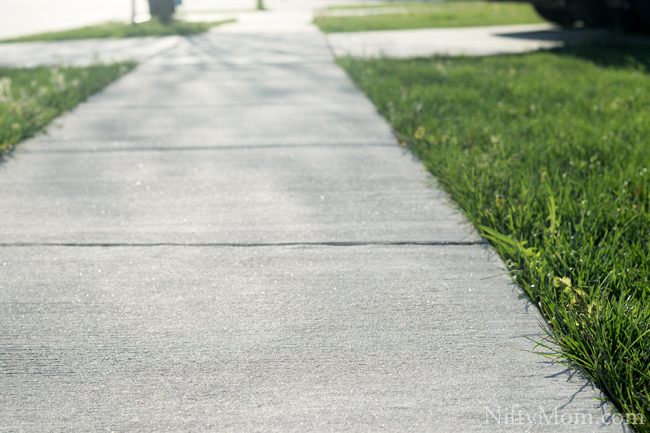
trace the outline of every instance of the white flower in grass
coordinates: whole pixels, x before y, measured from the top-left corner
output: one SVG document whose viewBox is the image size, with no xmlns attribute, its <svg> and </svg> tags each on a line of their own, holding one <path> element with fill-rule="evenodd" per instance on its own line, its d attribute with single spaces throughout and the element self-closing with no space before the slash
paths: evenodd
<svg viewBox="0 0 650 433">
<path fill-rule="evenodd" d="M 55 91 L 62 92 L 66 90 L 66 80 L 64 74 L 54 67 L 51 71 L 52 74 L 50 78 L 50 81 L 53 86 Z"/>
<path fill-rule="evenodd" d="M 0 102 L 7 103 L 12 101 L 11 82 L 11 78 L 7 77 L 2 77 L 0 80 Z"/>
</svg>

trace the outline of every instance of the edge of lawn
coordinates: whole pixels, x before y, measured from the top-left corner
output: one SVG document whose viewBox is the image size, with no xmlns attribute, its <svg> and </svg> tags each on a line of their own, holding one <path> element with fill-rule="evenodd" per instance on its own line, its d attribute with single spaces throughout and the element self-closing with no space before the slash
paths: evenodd
<svg viewBox="0 0 650 433">
<path fill-rule="evenodd" d="M 549 189 L 553 182 L 561 183 L 568 174 L 541 171 L 535 182 L 539 184 L 540 190 L 539 202 L 535 205 L 542 216 L 536 228 L 549 237 L 549 251 L 545 250 L 543 243 L 536 243 L 514 230 L 509 232 L 504 224 L 497 224 L 492 227 L 467 204 L 473 194 L 468 189 L 472 182 L 467 180 L 466 185 L 454 185 L 454 173 L 450 177 L 448 172 L 456 170 L 449 161 L 445 162 L 443 156 L 440 162 L 444 165 L 436 166 L 434 161 L 428 161 L 429 150 L 434 153 L 436 146 L 456 146 L 455 138 L 440 132 L 428 131 L 422 126 L 417 126 L 417 117 L 423 105 L 413 100 L 414 108 L 406 106 L 407 102 L 399 102 L 400 94 L 408 99 L 413 82 L 408 83 L 408 79 L 414 79 L 417 83 L 416 75 L 410 76 L 400 89 L 400 77 L 397 72 L 390 76 L 391 66 L 386 67 L 387 72 L 377 80 L 385 79 L 384 87 L 391 83 L 392 96 L 378 95 L 380 84 L 363 84 L 363 74 L 373 75 L 371 63 L 430 62 L 438 75 L 435 82 L 443 82 L 447 72 L 444 60 L 467 59 L 467 56 L 435 56 L 433 57 L 403 60 L 393 59 L 356 59 L 348 57 L 337 58 L 337 62 L 344 68 L 355 84 L 373 103 L 391 126 L 401 144 L 407 146 L 414 156 L 423 162 L 427 169 L 438 180 L 437 186 L 449 195 L 453 203 L 489 242 L 505 263 L 513 280 L 517 284 L 519 289 L 540 312 L 545 320 L 543 328 L 547 334 L 541 341 L 537 341 L 538 346 L 551 351 L 551 353 L 532 352 L 551 359 L 579 372 L 594 382 L 608 399 L 613 408 L 624 414 L 647 414 L 648 406 L 647 397 L 638 392 L 648 392 L 630 385 L 625 385 L 635 374 L 640 375 L 641 381 L 648 380 L 647 372 L 636 370 L 639 366 L 639 350 L 644 351 L 643 346 L 647 341 L 650 328 L 645 330 L 643 323 L 635 324 L 629 309 L 633 307 L 628 296 L 632 286 L 620 289 L 621 295 L 607 293 L 607 297 L 600 299 L 601 290 L 612 290 L 607 277 L 603 280 L 592 280 L 569 271 L 574 269 L 554 262 L 553 256 L 561 251 L 557 248 L 572 248 L 575 236 L 585 236 L 571 226 L 570 214 L 562 215 L 562 204 L 556 200 L 568 200 L 570 196 L 565 192 L 566 197 L 557 196 L 554 202 L 553 196 L 557 191 L 544 192 L 544 182 Z M 509 198 L 507 192 L 497 191 L 497 195 L 492 194 L 493 206 L 485 205 L 494 211 L 496 219 L 506 216 L 508 206 L 518 204 L 506 202 Z M 620 326 L 630 325 L 639 329 L 629 329 L 620 330 L 621 335 L 615 339 L 617 344 L 623 341 L 624 347 L 603 348 L 597 344 L 606 344 L 609 337 L 602 331 L 615 328 L 617 323 L 610 323 L 619 319 L 623 320 Z M 476 145 L 471 142 L 486 139 L 486 146 L 499 147 L 505 138 L 498 134 L 492 135 L 486 132 L 484 137 L 473 135 L 470 129 L 466 139 L 470 149 Z M 622 235 L 620 229 L 616 238 L 611 238 L 613 243 L 605 244 L 600 252 L 594 252 L 595 256 L 601 255 L 600 259 L 615 262 L 615 256 L 623 252 L 616 249 L 618 236 Z M 607 365 L 601 366 L 600 355 L 590 353 L 593 348 L 608 351 L 604 358 L 622 356 L 620 352 L 637 360 L 636 368 L 634 362 L 620 359 L 609 360 L 616 363 L 609 371 Z M 622 59 L 603 60 L 602 64 L 595 66 L 615 67 L 618 60 L 627 61 L 631 69 L 637 69 L 639 74 L 647 74 L 647 70 L 643 63 L 628 56 L 628 60 Z M 557 48 L 519 55 L 504 55 L 498 57 L 515 59 L 540 53 L 555 53 Z M 646 432 L 650 431 L 646 416 L 642 416 L 642 423 L 633 425 L 637 432 Z M 510 156 L 503 166 L 506 172 L 509 166 L 519 162 L 523 152 Z M 525 116 L 534 116 L 540 109 L 532 104 Z M 636 185 L 630 200 L 636 200 L 637 191 L 640 199 L 642 187 Z M 503 76 L 507 78 L 517 74 L 516 70 L 506 68 Z M 585 346 L 585 341 L 594 338 L 597 343 L 591 348 Z M 641 320 L 647 316 L 647 311 L 635 311 L 634 316 L 638 315 Z M 593 246 L 597 248 L 598 242 L 607 242 L 612 235 L 606 231 L 604 241 L 596 241 Z M 366 70 L 357 67 L 354 72 L 350 64 L 356 61 Z M 548 263 L 538 266 L 540 257 Z M 462 144 L 462 134 L 458 134 L 458 144 Z M 503 211 L 503 215 L 496 215 L 499 206 Z M 542 273 L 530 266 L 546 269 Z M 405 120 L 414 113 L 410 110 L 416 111 L 413 119 Z M 607 315 L 607 308 L 612 309 L 611 317 Z M 581 335 L 592 334 L 584 339 L 580 341 Z M 470 162 L 465 169 L 474 170 Z M 546 289 L 534 288 L 541 283 Z M 562 230 L 571 232 L 567 235 L 561 234 Z M 577 56 L 578 61 L 589 58 Z M 589 102 L 588 119 L 592 108 Z M 486 196 L 485 202 L 489 204 L 491 199 Z M 637 209 L 637 205 L 630 204 L 630 208 Z M 641 292 L 638 296 L 644 299 L 645 294 Z M 593 156 L 590 165 L 595 168 Z M 622 42 L 618 39 L 614 39 L 614 44 Z M 589 289 L 584 288 L 583 284 L 590 285 Z M 591 279 L 595 275 L 586 273 Z M 585 255 L 569 261 L 576 261 Z M 441 178 L 441 172 L 447 173 Z M 622 192 L 625 193 L 625 181 Z M 619 109 L 612 105 L 612 110 Z M 549 273 L 547 278 L 546 271 L 554 271 Z M 596 112 L 599 106 L 594 105 Z M 509 173 L 501 173 L 507 177 Z M 569 91 L 570 98 L 574 95 Z M 513 216 L 510 220 L 517 219 Z M 603 329 L 593 330 L 599 327 Z"/>
<path fill-rule="evenodd" d="M 217 26 L 236 21 L 232 19 L 212 22 L 190 22 L 179 20 L 173 20 L 168 24 L 163 24 L 156 19 L 136 24 L 129 24 L 118 22 L 110 22 L 68 30 L 48 32 L 1 40 L 0 43 L 12 43 L 42 41 L 56 41 L 90 39 L 94 39 L 171 36 L 190 36 L 204 33 Z"/>
<path fill-rule="evenodd" d="M 86 66 L 44 66 L 25 68 L 0 66 L 0 159 L 20 142 L 42 132 L 55 119 L 75 107 L 134 69 L 138 63 L 134 61 L 124 61 L 107 64 L 99 63 Z"/>
<path fill-rule="evenodd" d="M 449 1 L 447 2 L 423 3 L 419 6 L 413 6 L 409 3 L 404 8 L 414 10 L 396 13 L 343 16 L 315 15 L 313 22 L 323 33 L 338 33 L 372 31 L 422 29 L 427 28 L 453 28 L 479 26 L 487 26 L 533 24 L 548 23 L 536 13 L 530 4 L 517 2 L 498 2 L 490 3 L 478 1 Z M 381 10 L 381 7 L 373 8 L 369 6 L 360 9 L 374 9 Z"/>
</svg>

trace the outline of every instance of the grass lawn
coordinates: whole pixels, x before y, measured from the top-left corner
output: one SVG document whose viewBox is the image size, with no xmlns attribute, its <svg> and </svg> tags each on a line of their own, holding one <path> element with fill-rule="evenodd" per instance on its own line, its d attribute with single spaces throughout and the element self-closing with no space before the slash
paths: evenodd
<svg viewBox="0 0 650 433">
<path fill-rule="evenodd" d="M 411 8 L 415 7 L 420 9 L 430 7 L 432 3 L 439 4 L 439 2 L 437 1 L 406 2 L 398 1 L 396 2 L 387 2 L 377 3 L 363 4 L 341 5 L 336 5 L 328 7 L 327 10 L 335 10 L 358 9 L 366 9 L 389 8 Z M 473 0 L 449 0 L 452 1 L 475 1 Z"/>
<path fill-rule="evenodd" d="M 73 107 L 135 67 L 135 62 L 123 62 L 106 65 L 100 64 L 87 67 L 25 68 L 14 68 L 0 67 L 0 154 L 9 149 L 18 142 L 33 135 L 44 128 L 51 120 Z"/>
<path fill-rule="evenodd" d="M 349 5 L 341 5 L 331 6 L 327 8 L 327 10 L 348 9 L 366 9 L 387 8 L 391 8 L 398 7 L 402 8 L 413 7 L 425 7 L 430 6 L 425 2 L 385 2 L 383 3 L 357 4 Z"/>
<path fill-rule="evenodd" d="M 191 35 L 203 33 L 207 31 L 212 27 L 231 21 L 209 22 L 201 22 L 197 23 L 174 20 L 168 26 L 155 19 L 134 25 L 115 22 L 111 22 L 103 24 L 76 29 L 45 33 L 5 40 L 0 42 L 56 41 L 57 40 L 66 40 L 100 38 L 119 38 L 153 36 L 184 35 Z"/>
<path fill-rule="evenodd" d="M 547 319 L 550 329 L 545 351 L 555 345 L 557 359 L 579 367 L 607 394 L 623 413 L 642 414 L 645 421 L 634 426 L 638 432 L 650 432 L 650 229 L 650 47 L 630 47 L 604 44 L 516 55 L 487 57 L 444 57 L 408 60 L 361 60 L 346 58 L 339 60 L 361 89 L 371 98 L 399 135 L 401 142 L 415 153 L 483 235 L 490 240 L 505 262 L 512 276 Z"/>
<path fill-rule="evenodd" d="M 456 1 L 452 2 L 410 3 L 385 3 L 381 7 L 396 7 L 412 9 L 412 11 L 401 13 L 360 16 L 317 16 L 313 22 L 325 33 L 406 29 L 448 27 L 482 26 L 497 25 L 539 23 L 546 22 L 537 15 L 530 4 L 505 2 L 493 3 L 473 1 Z"/>
</svg>

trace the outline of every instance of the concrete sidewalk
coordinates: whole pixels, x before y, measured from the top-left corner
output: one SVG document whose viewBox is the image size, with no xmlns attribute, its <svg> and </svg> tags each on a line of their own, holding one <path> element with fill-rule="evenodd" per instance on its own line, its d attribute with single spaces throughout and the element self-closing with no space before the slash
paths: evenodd
<svg viewBox="0 0 650 433">
<path fill-rule="evenodd" d="M 589 382 L 558 365 L 526 352 L 541 335 L 539 314 L 502 273 L 502 263 L 430 183 L 420 163 L 398 147 L 386 123 L 333 60 L 323 35 L 303 24 L 268 22 L 257 35 L 245 21 L 203 36 L 176 39 L 172 47 L 146 58 L 137 69 L 61 119 L 62 126 L 20 145 L 0 167 L 0 216 L 4 222 L 0 239 L 0 431 L 91 431 L 342 432 L 560 432 L 625 431 L 621 426 L 602 421 L 609 411 Z"/>
<path fill-rule="evenodd" d="M 519 53 L 563 46 L 597 39 L 610 34 L 605 30 L 579 29 L 566 30 L 547 24 L 514 25 L 455 28 L 445 28 L 335 33 L 326 35 L 333 53 L 337 56 L 406 58 L 437 55 L 467 55 L 476 56 Z"/>
</svg>

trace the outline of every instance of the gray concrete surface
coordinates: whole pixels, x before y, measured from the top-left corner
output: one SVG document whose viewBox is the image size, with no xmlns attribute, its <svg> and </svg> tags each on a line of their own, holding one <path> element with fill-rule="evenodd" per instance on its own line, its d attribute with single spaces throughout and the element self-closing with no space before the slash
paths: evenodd
<svg viewBox="0 0 650 433">
<path fill-rule="evenodd" d="M 180 38 L 173 36 L 161 38 L 93 39 L 89 40 L 78 40 L 58 42 L 34 42 L 6 43 L 0 44 L 0 64 L 17 67 L 33 67 L 41 65 L 56 65 L 63 64 L 68 65 L 83 66 L 98 62 L 109 62 L 129 60 L 145 61 L 155 55 L 169 50 L 179 43 Z"/>
<path fill-rule="evenodd" d="M 240 432 L 262 431 L 413 432 L 501 432 L 620 431 L 614 428 L 601 428 L 598 421 L 607 410 L 590 398 L 595 394 L 584 381 L 540 358 L 513 348 L 531 349 L 523 335 L 539 336 L 535 313 L 505 278 L 483 279 L 498 274 L 499 260 L 482 246 L 408 246 L 130 247 L 48 247 L 0 248 L 4 263 L 0 268 L 2 303 L 0 416 L 6 431 L 197 431 Z M 554 424 L 553 409 L 561 415 L 592 414 L 593 425 Z M 525 415 L 521 424 L 505 417 L 513 408 L 538 419 L 541 406 L 551 421 L 529 426 Z M 485 412 L 501 413 L 501 424 Z"/>
<path fill-rule="evenodd" d="M 608 34 L 605 30 L 587 30 L 583 29 L 565 30 L 546 24 L 517 25 L 455 28 L 401 30 L 341 33 L 332 33 L 327 36 L 328 42 L 334 54 L 338 56 L 407 58 L 412 57 L 438 55 L 488 55 L 517 53 L 561 46 L 570 43 L 575 43 L 600 38 Z"/>
<path fill-rule="evenodd" d="M 0 354 L 0 431 L 72 431 L 359 432 L 618 432 L 626 429 L 608 422 L 609 406 L 594 399 L 600 394 L 583 378 L 526 351 L 542 336 L 539 313 L 503 275 L 501 260 L 474 236 L 464 219 L 430 183 L 420 164 L 398 147 L 380 116 L 333 62 L 324 37 L 308 26 L 287 23 L 300 33 L 272 32 L 278 22 L 264 25 L 265 33 L 255 34 L 247 22 L 208 35 L 181 40 L 169 49 L 147 58 L 131 73 L 65 116 L 50 133 L 22 143 L 0 168 Z"/>
</svg>

